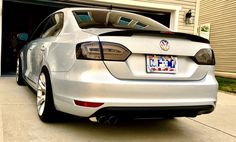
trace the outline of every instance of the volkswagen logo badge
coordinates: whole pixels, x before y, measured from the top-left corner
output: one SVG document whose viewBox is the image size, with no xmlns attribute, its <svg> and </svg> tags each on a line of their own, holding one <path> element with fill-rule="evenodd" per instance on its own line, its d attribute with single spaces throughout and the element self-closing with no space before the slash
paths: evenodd
<svg viewBox="0 0 236 142">
<path fill-rule="evenodd" d="M 169 44 L 170 43 L 166 40 L 161 40 L 160 43 L 160 48 L 165 51 L 168 51 L 170 47 Z"/>
</svg>

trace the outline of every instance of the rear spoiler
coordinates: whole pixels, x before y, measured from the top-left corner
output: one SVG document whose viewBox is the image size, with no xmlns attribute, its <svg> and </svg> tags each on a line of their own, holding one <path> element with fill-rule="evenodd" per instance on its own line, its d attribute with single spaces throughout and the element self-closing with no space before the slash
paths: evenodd
<svg viewBox="0 0 236 142">
<path fill-rule="evenodd" d="M 208 39 L 202 38 L 202 37 L 190 34 L 176 32 L 166 31 L 168 32 L 162 31 L 158 31 L 142 30 L 125 30 L 123 31 L 113 31 L 105 33 L 99 34 L 99 36 L 132 36 L 134 34 L 152 34 L 157 35 L 161 37 L 167 37 L 183 39 L 187 39 L 192 41 L 206 43 L 210 44 L 210 41 Z"/>
</svg>

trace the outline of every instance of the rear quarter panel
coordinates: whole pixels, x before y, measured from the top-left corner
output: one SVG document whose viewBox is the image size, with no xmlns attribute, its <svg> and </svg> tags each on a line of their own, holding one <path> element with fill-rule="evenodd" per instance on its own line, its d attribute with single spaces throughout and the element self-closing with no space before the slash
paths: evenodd
<svg viewBox="0 0 236 142">
<path fill-rule="evenodd" d="M 72 67 L 76 60 L 76 45 L 79 43 L 87 41 L 98 41 L 98 40 L 97 36 L 94 36 L 90 34 L 82 32 L 77 32 L 79 33 L 67 34 L 63 34 L 57 37 L 57 40 L 50 46 L 46 59 L 46 63 L 49 67 L 51 72 L 52 71 L 54 72 L 59 71 L 57 72 L 69 71 L 71 67 Z"/>
</svg>

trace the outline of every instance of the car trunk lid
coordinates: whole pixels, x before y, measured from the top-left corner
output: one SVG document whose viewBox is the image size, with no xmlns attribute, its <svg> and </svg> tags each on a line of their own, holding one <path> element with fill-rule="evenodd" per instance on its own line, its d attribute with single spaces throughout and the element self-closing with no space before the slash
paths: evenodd
<svg viewBox="0 0 236 142">
<path fill-rule="evenodd" d="M 200 49 L 205 48 L 210 48 L 209 41 L 200 37 L 192 35 L 187 34 L 170 32 L 150 31 L 121 30 L 117 30 L 119 31 L 114 31 L 102 33 L 98 35 L 101 42 L 112 42 L 121 44 L 128 48 L 132 53 L 130 57 L 124 62 L 112 61 L 104 61 L 107 68 L 113 76 L 119 79 L 146 80 L 199 80 L 203 78 L 208 72 L 211 66 L 205 65 L 198 65 L 191 59 Z M 163 71 L 165 72 L 148 72 L 147 67 L 149 61 L 148 56 L 155 55 L 158 57 L 162 57 L 166 56 L 176 58 L 176 63 L 175 72 Z M 165 50 L 161 48 L 161 43 L 163 40 L 168 42 L 169 49 Z"/>
</svg>

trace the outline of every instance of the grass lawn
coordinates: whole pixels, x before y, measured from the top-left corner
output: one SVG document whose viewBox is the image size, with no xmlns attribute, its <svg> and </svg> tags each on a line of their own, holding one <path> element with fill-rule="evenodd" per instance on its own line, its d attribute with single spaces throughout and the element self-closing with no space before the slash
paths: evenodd
<svg viewBox="0 0 236 142">
<path fill-rule="evenodd" d="M 236 93 L 236 79 L 225 78 L 221 77 L 216 77 L 217 80 L 219 84 L 219 90 L 225 91 L 229 92 Z"/>
</svg>

